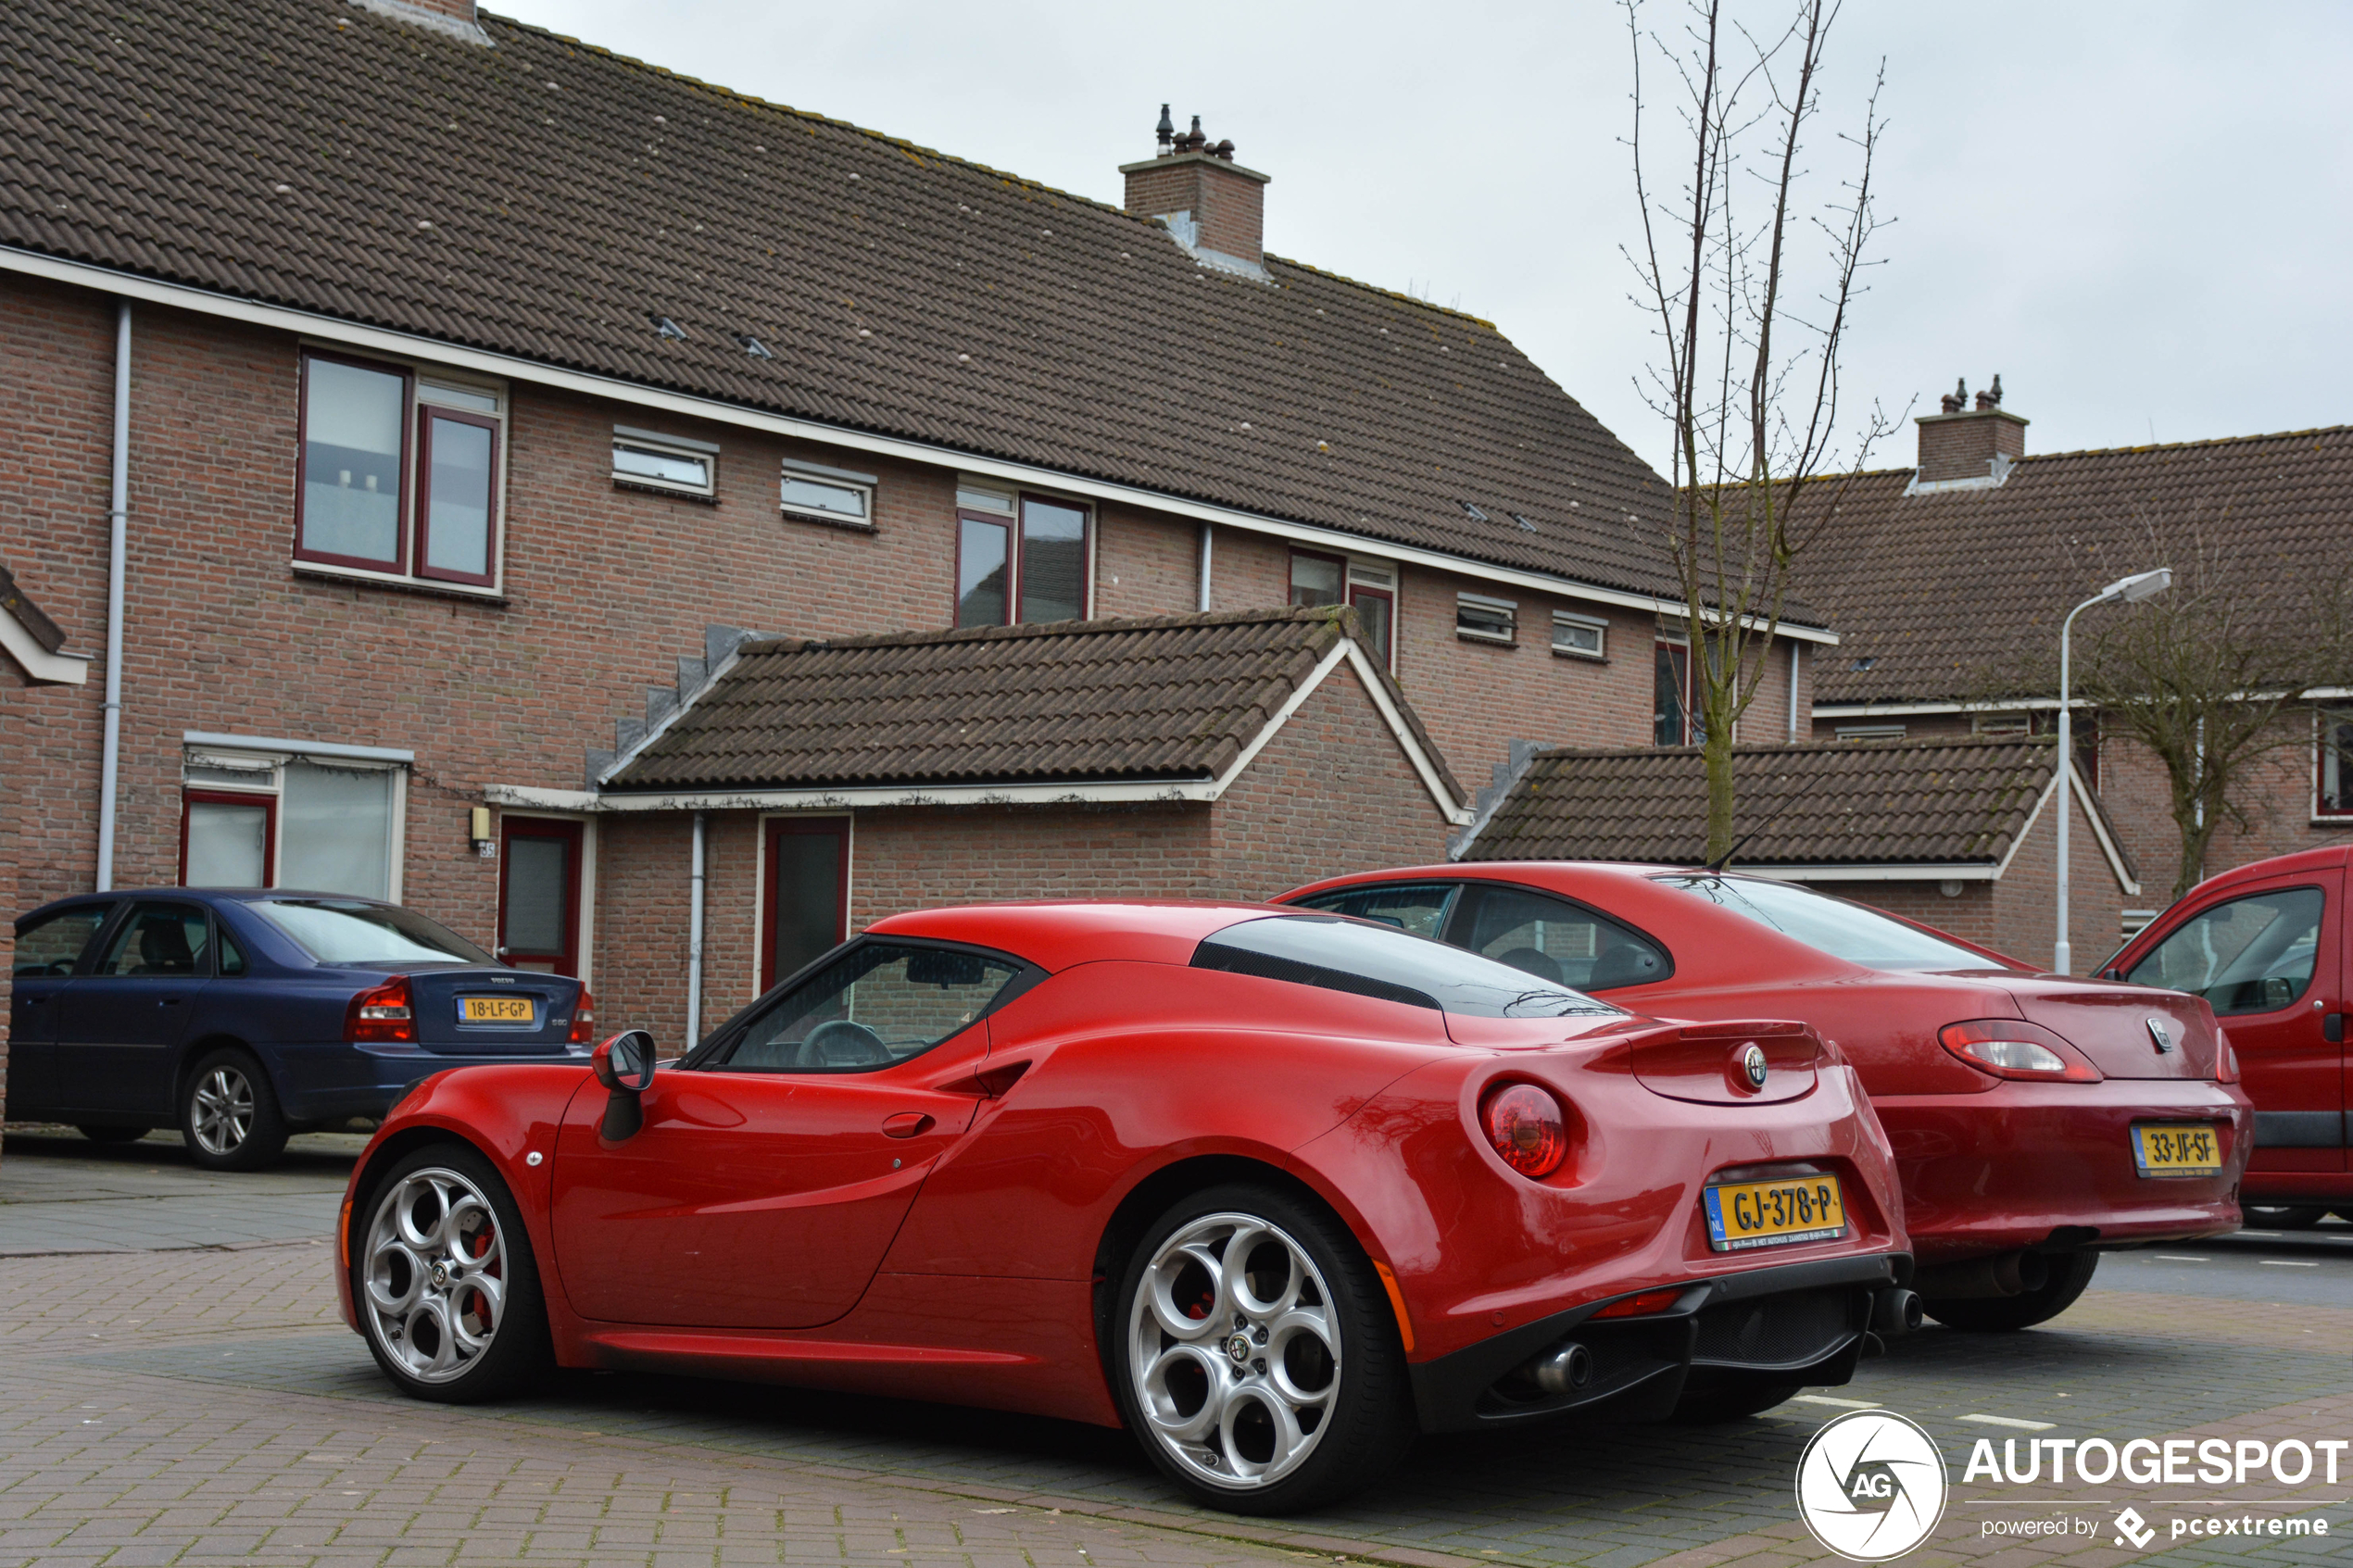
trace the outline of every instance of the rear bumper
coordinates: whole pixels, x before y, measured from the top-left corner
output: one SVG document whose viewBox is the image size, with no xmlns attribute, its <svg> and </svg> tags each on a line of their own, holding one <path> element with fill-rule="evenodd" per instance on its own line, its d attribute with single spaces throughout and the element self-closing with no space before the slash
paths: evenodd
<svg viewBox="0 0 2353 1568">
<path fill-rule="evenodd" d="M 334 1044 L 329 1046 L 280 1047 L 273 1076 L 287 1120 L 299 1123 L 362 1117 L 382 1119 L 416 1081 L 454 1068 L 535 1063 L 585 1063 L 585 1052 L 476 1055 L 434 1051 L 411 1046 Z"/>
<path fill-rule="evenodd" d="M 2234 1230 L 2239 1224 L 2237 1192 L 2252 1146 L 2250 1107 L 2237 1089 L 2202 1080 L 2111 1080 L 2087 1085 L 2004 1082 L 1981 1094 L 1876 1098 L 1873 1103 L 1893 1147 L 1904 1193 L 1906 1227 L 1922 1267 L 2027 1248 L 2105 1247 L 2190 1238 Z M 2139 1123 L 2196 1123 L 2217 1126 L 2222 1145 L 2222 1167 L 2209 1177 L 2142 1177 L 2133 1160 L 2132 1127 Z"/>
<path fill-rule="evenodd" d="M 1904 1252 L 1882 1252 L 1831 1258 L 1718 1275 L 1691 1284 L 1669 1311 L 1643 1317 L 1596 1320 L 1602 1299 L 1544 1318 L 1409 1368 L 1419 1423 L 1429 1432 L 1491 1427 L 1567 1414 L 1611 1421 L 1663 1420 L 1692 1382 L 1764 1376 L 1778 1382 L 1836 1385 L 1848 1381 L 1864 1348 L 1874 1291 L 1906 1281 L 1911 1261 Z M 1548 1395 L 1514 1384 L 1514 1374 L 1532 1359 L 1571 1340 L 1586 1347 L 1594 1367 L 1590 1385 L 1572 1394 Z"/>
</svg>

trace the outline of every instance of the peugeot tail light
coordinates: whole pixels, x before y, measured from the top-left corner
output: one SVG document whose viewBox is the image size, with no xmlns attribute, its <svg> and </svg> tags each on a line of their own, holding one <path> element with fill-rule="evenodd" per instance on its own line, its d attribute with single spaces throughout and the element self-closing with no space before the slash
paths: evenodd
<svg viewBox="0 0 2353 1568">
<path fill-rule="evenodd" d="M 595 1043 L 595 1007 L 591 992 L 584 985 L 577 997 L 567 1043 L 573 1046 L 587 1046 Z"/>
<path fill-rule="evenodd" d="M 1949 1052 L 1980 1070 L 2006 1079 L 2097 1083 L 2104 1076 L 2070 1045 L 2053 1031 L 2020 1020 L 1989 1019 L 1951 1023 L 1940 1030 L 1939 1040 Z"/>
<path fill-rule="evenodd" d="M 1547 1089 L 1523 1082 L 1502 1085 L 1490 1091 L 1481 1104 L 1481 1118 L 1486 1135 L 1498 1155 L 1516 1172 L 1538 1180 L 1558 1169 L 1568 1154 L 1567 1116 L 1557 1099 Z"/>
<path fill-rule="evenodd" d="M 2241 1068 L 2234 1050 L 2226 1034 L 2217 1031 L 2217 1044 L 2215 1081 L 2220 1084 L 2230 1085 L 2241 1082 Z"/>
<path fill-rule="evenodd" d="M 397 977 L 383 985 L 355 995 L 347 1006 L 345 1038 L 349 1043 L 415 1043 L 416 1035 L 409 983 L 406 977 Z"/>
</svg>

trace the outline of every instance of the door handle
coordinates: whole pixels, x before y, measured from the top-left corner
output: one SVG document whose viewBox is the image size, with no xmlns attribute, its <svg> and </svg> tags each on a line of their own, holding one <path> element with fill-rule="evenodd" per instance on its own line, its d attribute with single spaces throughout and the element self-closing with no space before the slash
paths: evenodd
<svg viewBox="0 0 2353 1568">
<path fill-rule="evenodd" d="M 2345 1036 L 2345 1014 L 2341 1012 L 2332 1012 L 2325 1015 L 2322 1023 L 2323 1040 L 2330 1043 L 2342 1043 Z"/>
<path fill-rule="evenodd" d="M 885 1135 L 896 1138 L 910 1138 L 919 1135 L 936 1124 L 933 1117 L 925 1113 L 910 1111 L 894 1114 L 884 1119 L 882 1126 Z"/>
<path fill-rule="evenodd" d="M 158 1007 L 173 1007 L 181 1004 L 182 998 L 175 997 L 169 997 L 158 999 Z"/>
</svg>

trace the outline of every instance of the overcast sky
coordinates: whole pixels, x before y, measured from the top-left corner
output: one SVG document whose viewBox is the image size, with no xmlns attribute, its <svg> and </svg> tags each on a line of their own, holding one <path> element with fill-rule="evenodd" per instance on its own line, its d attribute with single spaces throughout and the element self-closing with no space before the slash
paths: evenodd
<svg viewBox="0 0 2353 1568">
<path fill-rule="evenodd" d="M 1637 219 L 1625 145 L 1630 74 L 1623 13 L 1602 0 L 1102 5 L 1099 0 L 486 0 L 486 6 L 690 75 L 1116 203 L 1119 163 L 1150 157 L 1160 104 L 1237 144 L 1239 161 L 1265 173 L 1269 251 L 1486 317 L 1654 463 L 1667 444 L 1632 383 L 1654 348 L 1621 253 Z M 2242 434 L 2353 421 L 2350 168 L 2353 164 L 2353 6 L 1850 2 L 1833 38 L 1824 100 L 1834 125 L 1857 126 L 1871 76 L 1885 57 L 1884 234 L 1845 363 L 1851 391 L 1924 413 L 1962 375 L 1974 390 L 1998 371 L 2033 453 Z M 1911 464 L 1908 433 L 1875 466 Z M 1758 19 L 1787 13 L 1778 0 L 1742 8 Z M 1832 169 L 1839 154 L 1822 136 L 1815 164 Z M 1659 25 L 1678 13 L 1649 0 Z"/>
</svg>

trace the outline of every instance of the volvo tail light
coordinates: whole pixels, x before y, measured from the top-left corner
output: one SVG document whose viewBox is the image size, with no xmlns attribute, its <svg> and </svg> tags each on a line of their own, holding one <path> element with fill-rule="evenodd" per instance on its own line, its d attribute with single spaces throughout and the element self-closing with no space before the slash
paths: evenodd
<svg viewBox="0 0 2353 1568">
<path fill-rule="evenodd" d="M 384 985 L 354 996 L 347 1007 L 345 1037 L 348 1043 L 415 1043 L 416 1035 L 409 984 L 406 977 L 398 977 Z"/>
<path fill-rule="evenodd" d="M 1498 1155 L 1516 1171 L 1532 1179 L 1539 1179 L 1558 1169 L 1568 1154 L 1567 1117 L 1558 1100 L 1547 1089 L 1523 1082 L 1502 1085 L 1490 1091 L 1482 1102 L 1481 1116 L 1485 1133 Z"/>
<path fill-rule="evenodd" d="M 1940 1033 L 1940 1041 L 1948 1051 L 1977 1069 L 2006 1079 L 2097 1083 L 2104 1076 L 2067 1041 L 2051 1030 L 2020 1020 L 1991 1019 L 1948 1023 Z"/>
<path fill-rule="evenodd" d="M 595 1043 L 595 1010 L 592 993 L 584 985 L 578 995 L 567 1040 L 569 1045 L 585 1047 Z"/>
</svg>

